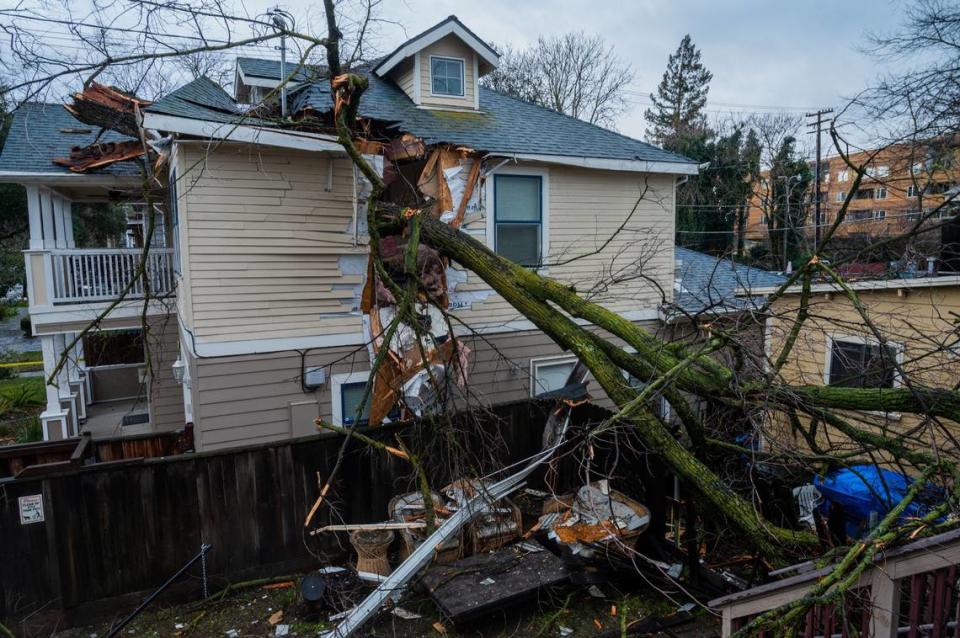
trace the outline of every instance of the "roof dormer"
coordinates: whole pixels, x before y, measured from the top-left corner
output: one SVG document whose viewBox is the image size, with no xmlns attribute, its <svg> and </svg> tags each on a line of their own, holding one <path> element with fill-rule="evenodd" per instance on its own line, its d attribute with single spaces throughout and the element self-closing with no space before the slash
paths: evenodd
<svg viewBox="0 0 960 638">
<path fill-rule="evenodd" d="M 407 41 L 386 57 L 373 70 L 379 77 L 389 77 L 419 106 L 426 108 L 479 110 L 479 78 L 496 68 L 499 63 L 499 57 L 495 51 L 454 16 L 450 17 Z"/>
</svg>

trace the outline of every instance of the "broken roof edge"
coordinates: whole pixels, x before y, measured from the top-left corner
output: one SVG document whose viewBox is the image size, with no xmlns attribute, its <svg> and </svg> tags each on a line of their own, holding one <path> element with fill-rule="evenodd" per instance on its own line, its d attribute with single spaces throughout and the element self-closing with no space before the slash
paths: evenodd
<svg viewBox="0 0 960 638">
<path fill-rule="evenodd" d="M 143 123 L 145 128 L 210 139 L 256 144 L 301 150 L 345 153 L 343 147 L 334 136 L 301 131 L 230 122 L 220 122 L 147 111 L 144 115 Z"/>
<path fill-rule="evenodd" d="M 960 286 L 960 274 L 951 274 L 938 276 L 905 278 L 860 280 L 849 281 L 844 284 L 854 290 L 861 290 L 872 291 L 955 286 Z M 829 293 L 844 292 L 843 288 L 834 282 L 811 284 L 810 293 Z M 770 295 L 779 290 L 779 286 L 768 286 L 747 291 L 738 288 L 737 295 Z M 800 294 L 803 286 L 795 285 L 783 290 L 784 295 Z"/>
<path fill-rule="evenodd" d="M 487 151 L 487 157 L 499 157 L 523 161 L 539 162 L 551 164 L 558 164 L 600 170 L 683 175 L 697 175 L 699 171 L 696 163 L 676 161 L 629 160 L 597 156 L 571 156 L 565 155 L 520 153 L 493 151 Z"/>
<path fill-rule="evenodd" d="M 406 41 L 385 57 L 373 68 L 373 72 L 382 78 L 402 61 L 451 33 L 459 38 L 478 54 L 483 60 L 495 68 L 499 66 L 499 54 L 458 19 L 456 15 L 451 15 L 442 21 Z"/>
</svg>

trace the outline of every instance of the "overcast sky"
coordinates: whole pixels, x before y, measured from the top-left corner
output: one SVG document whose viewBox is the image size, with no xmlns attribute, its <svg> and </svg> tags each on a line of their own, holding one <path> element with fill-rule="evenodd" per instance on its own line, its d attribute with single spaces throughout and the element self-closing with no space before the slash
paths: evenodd
<svg viewBox="0 0 960 638">
<path fill-rule="evenodd" d="M 867 85 L 883 69 L 860 50 L 867 31 L 884 32 L 897 28 L 904 3 L 891 0 L 868 0 L 785 2 L 766 0 L 635 0 L 615 2 L 604 0 L 488 0 L 467 2 L 448 0 L 387 0 L 384 16 L 403 24 L 411 36 L 453 13 L 484 39 L 526 46 L 540 34 L 555 35 L 578 29 L 601 34 L 634 69 L 637 75 L 630 92 L 635 106 L 618 124 L 621 131 L 641 138 L 645 130 L 643 112 L 649 103 L 647 96 L 659 83 L 669 54 L 675 50 L 684 34 L 689 33 L 702 52 L 704 64 L 713 72 L 708 107 L 722 111 L 735 107 L 756 110 L 772 106 L 783 106 L 798 110 L 838 104 Z M 383 29 L 382 46 L 388 49 L 403 37 L 400 30 Z"/>
<path fill-rule="evenodd" d="M 704 63 L 714 73 L 707 108 L 712 112 L 768 111 L 777 106 L 795 112 L 840 105 L 875 79 L 885 69 L 861 51 L 867 32 L 892 32 L 902 23 L 903 0 L 865 0 L 788 2 L 769 0 L 383 0 L 380 16 L 393 23 L 382 25 L 374 43 L 381 54 L 390 51 L 403 41 L 454 13 L 484 40 L 522 47 L 534 42 L 539 35 L 557 35 L 576 30 L 600 34 L 636 72 L 629 96 L 634 105 L 618 122 L 619 131 L 643 139 L 646 126 L 642 115 L 661 78 L 669 55 L 687 32 L 701 50 Z M 322 28 L 322 4 L 317 0 L 280 0 L 280 5 L 298 17 L 298 27 L 309 24 L 315 29 Z M 237 0 L 251 16 L 277 5 L 278 0 Z M 243 54 L 277 56 L 270 45 Z M 73 40 L 63 34 L 49 44 L 65 46 Z M 55 29 L 64 27 L 30 23 L 33 28 Z M 81 7 L 86 0 L 71 0 L 71 6 Z M 2 7 L 15 0 L 0 0 Z"/>
</svg>

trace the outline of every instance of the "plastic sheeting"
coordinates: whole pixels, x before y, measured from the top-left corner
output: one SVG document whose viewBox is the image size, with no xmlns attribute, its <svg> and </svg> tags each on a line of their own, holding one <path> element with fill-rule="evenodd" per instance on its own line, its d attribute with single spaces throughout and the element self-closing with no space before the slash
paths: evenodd
<svg viewBox="0 0 960 638">
<path fill-rule="evenodd" d="M 913 483 L 913 479 L 896 472 L 870 465 L 860 465 L 833 471 L 825 477 L 814 477 L 814 484 L 824 497 L 821 509 L 825 516 L 829 513 L 832 503 L 843 507 L 848 537 L 859 538 L 869 532 L 872 518 L 874 523 L 883 518 L 902 500 Z M 904 517 L 915 517 L 924 515 L 942 496 L 932 484 L 905 509 Z"/>
</svg>

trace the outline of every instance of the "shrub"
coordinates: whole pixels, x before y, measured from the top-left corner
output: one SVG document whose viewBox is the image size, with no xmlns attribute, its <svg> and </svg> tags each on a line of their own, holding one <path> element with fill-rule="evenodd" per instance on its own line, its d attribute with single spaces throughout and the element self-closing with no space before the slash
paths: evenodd
<svg viewBox="0 0 960 638">
<path fill-rule="evenodd" d="M 26 337 L 32 337 L 32 324 L 31 319 L 29 315 L 24 315 L 20 321 L 20 327 L 22 331 Z"/>
</svg>

